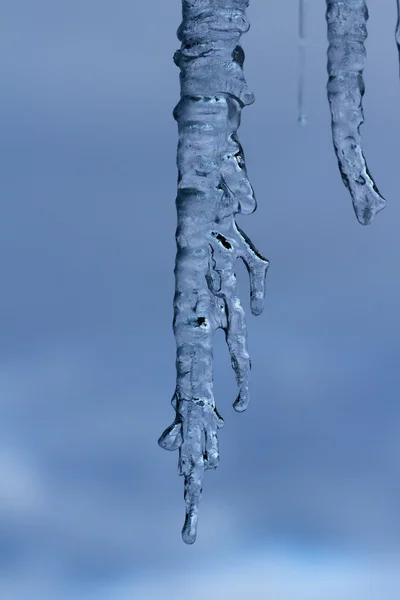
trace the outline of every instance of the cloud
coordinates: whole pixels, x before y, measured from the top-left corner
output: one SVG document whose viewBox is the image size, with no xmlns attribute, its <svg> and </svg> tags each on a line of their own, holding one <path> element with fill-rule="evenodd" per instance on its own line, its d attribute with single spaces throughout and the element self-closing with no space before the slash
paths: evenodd
<svg viewBox="0 0 400 600">
<path fill-rule="evenodd" d="M 218 600 L 222 599 L 239 600 L 243 598 L 273 600 L 350 600 L 397 600 L 400 592 L 400 577 L 398 567 L 399 556 L 359 558 L 349 555 L 339 555 L 322 548 L 303 548 L 277 545 L 262 549 L 243 549 L 239 552 L 226 551 L 222 556 L 211 546 L 203 558 L 190 566 L 177 560 L 168 570 L 148 566 L 145 570 L 138 569 L 136 575 L 116 577 L 100 583 L 89 583 L 65 582 L 60 574 L 56 576 L 43 564 L 33 569 L 26 566 L 20 572 L 18 577 L 0 576 L 0 592 L 3 597 L 15 600 L 52 600 L 56 597 L 60 600 L 109 600 L 131 600 L 135 598 L 146 600 L 185 600 L 190 596 L 191 600 Z"/>
<path fill-rule="evenodd" d="M 199 566 L 186 572 L 175 569 L 169 572 L 149 572 L 147 576 L 138 581 L 125 582 L 108 588 L 104 593 L 95 593 L 94 598 L 101 600 L 111 597 L 115 600 L 129 600 L 134 597 L 149 600 L 185 600 L 189 595 L 192 600 L 201 600 L 206 597 L 212 600 L 224 599 L 237 600 L 244 598 L 274 600 L 335 600 L 339 599 L 344 600 L 396 600 L 400 592 L 400 577 L 396 563 L 391 560 L 378 562 L 349 558 L 319 556 L 317 549 L 314 556 L 303 556 L 294 552 L 285 553 L 275 548 L 265 551 L 233 556 L 230 560 L 214 557 L 215 566 L 206 568 Z"/>
<path fill-rule="evenodd" d="M 9 446 L 9 447 L 0 446 L 0 514 L 8 516 L 12 514 L 19 517 L 30 514 L 34 514 L 43 509 L 46 495 L 46 491 L 37 468 L 32 463 L 31 458 L 21 453 L 21 451 Z"/>
</svg>

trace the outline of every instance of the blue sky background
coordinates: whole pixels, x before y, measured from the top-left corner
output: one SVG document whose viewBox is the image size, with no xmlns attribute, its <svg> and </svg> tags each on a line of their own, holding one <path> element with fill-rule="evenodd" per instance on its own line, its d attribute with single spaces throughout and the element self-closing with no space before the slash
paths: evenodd
<svg viewBox="0 0 400 600">
<path fill-rule="evenodd" d="M 238 221 L 270 263 L 265 314 L 257 318 L 250 316 L 247 272 L 238 264 L 241 294 L 247 311 L 252 370 L 252 402 L 246 414 L 233 412 L 236 386 L 222 332 L 215 339 L 215 398 L 226 425 L 220 433 L 221 465 L 206 475 L 197 543 L 188 548 L 179 537 L 184 518 L 183 481 L 177 474 L 177 454 L 160 450 L 156 441 L 175 415 L 170 403 L 175 381 L 175 344 L 172 331 L 177 129 L 171 113 L 179 97 L 179 73 L 171 58 L 178 45 L 175 34 L 181 18 L 179 1 L 81 0 L 2 0 L 0 11 L 1 138 L 0 219 L 0 596 L 8 600 L 122 600 L 244 597 L 286 600 L 391 600 L 400 596 L 400 526 L 399 349 L 400 327 L 398 159 L 400 84 L 394 33 L 396 14 L 395 0 L 371 0 L 367 51 L 364 141 L 369 166 L 388 205 L 369 228 L 356 223 L 349 194 L 341 182 L 332 146 L 327 98 L 325 2 L 308 0 L 306 106 L 309 123 L 305 129 L 297 127 L 297 1 L 277 2 L 252 1 L 248 13 L 253 28 L 241 39 L 246 53 L 245 72 L 257 102 L 244 110 L 239 134 L 259 206 L 255 214 Z"/>
</svg>

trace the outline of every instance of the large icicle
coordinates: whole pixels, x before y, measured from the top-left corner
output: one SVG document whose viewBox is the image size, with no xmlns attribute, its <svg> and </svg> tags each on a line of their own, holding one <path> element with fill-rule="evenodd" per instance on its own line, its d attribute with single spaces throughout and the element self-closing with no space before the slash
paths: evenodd
<svg viewBox="0 0 400 600">
<path fill-rule="evenodd" d="M 366 225 L 370 223 L 377 212 L 384 208 L 386 202 L 379 192 L 369 171 L 363 153 L 360 127 L 364 121 L 362 102 L 364 90 L 363 72 L 366 52 L 364 43 L 367 37 L 367 28 L 368 12 L 365 0 L 327 0 L 326 18 L 328 26 L 328 71 L 329 77 L 327 89 L 332 119 L 332 131 L 335 150 L 343 182 L 350 191 L 356 216 L 360 223 Z"/>
<path fill-rule="evenodd" d="M 176 289 L 174 300 L 174 329 L 177 345 L 177 386 L 171 403 L 177 412 L 173 424 L 165 430 L 159 440 L 160 446 L 171 451 L 179 448 L 179 473 L 185 477 L 186 520 L 182 532 L 183 541 L 190 544 L 195 541 L 204 470 L 217 467 L 219 459 L 217 430 L 224 425 L 214 403 L 212 337 L 218 327 L 224 330 L 239 388 L 234 407 L 239 412 L 245 410 L 249 401 L 249 374 L 250 368 L 244 312 L 237 294 L 235 270 L 236 258 L 242 258 L 250 274 L 252 314 L 259 315 L 263 309 L 265 278 L 269 263 L 258 252 L 236 223 L 234 217 L 235 213 L 250 214 L 256 209 L 256 201 L 247 175 L 243 151 L 237 137 L 242 107 L 255 101 L 243 76 L 244 52 L 238 44 L 241 34 L 249 30 L 249 24 L 245 12 L 249 0 L 182 0 L 183 21 L 178 30 L 178 37 L 182 43 L 173 60 L 181 70 L 181 98 L 173 113 L 180 131 L 177 157 L 178 175 L 177 213 L 178 225 L 176 234 L 177 252 L 175 271 Z"/>
</svg>

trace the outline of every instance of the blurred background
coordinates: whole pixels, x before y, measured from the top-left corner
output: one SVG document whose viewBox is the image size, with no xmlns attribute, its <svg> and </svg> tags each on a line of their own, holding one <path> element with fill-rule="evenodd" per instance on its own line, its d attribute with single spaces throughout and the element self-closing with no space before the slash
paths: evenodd
<svg viewBox="0 0 400 600">
<path fill-rule="evenodd" d="M 156 439 L 175 417 L 170 402 L 175 384 L 175 345 L 172 329 L 177 127 L 171 113 L 179 98 L 179 72 L 172 60 L 181 13 L 181 1 L 81 0 L 2 0 L 0 11 L 0 167 L 0 596 L 6 600 L 178 600 L 258 598 L 268 600 L 392 600 L 400 596 L 400 421 L 399 316 L 400 202 L 398 196 L 400 105 L 399 67 L 394 32 L 397 15 L 394 0 L 371 0 L 367 48 L 364 141 L 368 165 L 388 205 L 368 228 L 359 225 L 340 177 L 332 145 L 327 98 L 325 1 L 306 1 L 307 63 L 305 81 L 306 128 L 297 125 L 297 0 L 268 2 L 252 0 L 247 13 L 253 27 L 243 38 L 246 78 L 257 99 L 254 105 L 244 108 L 239 135 L 259 204 L 256 214 L 237 221 L 270 262 L 265 313 L 257 318 L 250 316 L 248 276 L 242 263 L 237 265 L 241 295 L 247 313 L 252 370 L 252 401 L 246 413 L 237 415 L 231 407 L 238 393 L 222 331 L 215 336 L 215 399 L 226 425 L 220 433 L 221 466 L 206 473 L 197 542 L 189 548 L 180 539 L 184 518 L 183 479 L 177 476 L 178 454 L 160 450 Z"/>
</svg>

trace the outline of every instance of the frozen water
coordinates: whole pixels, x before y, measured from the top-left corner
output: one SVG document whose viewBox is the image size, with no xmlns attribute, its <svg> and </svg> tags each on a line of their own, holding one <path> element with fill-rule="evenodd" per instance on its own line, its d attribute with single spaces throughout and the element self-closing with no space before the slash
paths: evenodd
<svg viewBox="0 0 400 600">
<path fill-rule="evenodd" d="M 368 12 L 365 0 L 327 0 L 326 18 L 328 27 L 328 71 L 329 77 L 327 89 L 332 121 L 332 130 L 334 146 L 342 178 L 352 197 L 353 205 L 357 218 L 361 224 L 367 225 L 371 222 L 376 213 L 385 207 L 386 201 L 381 195 L 368 169 L 363 151 L 360 127 L 364 121 L 362 102 L 364 90 L 363 72 L 366 52 L 364 43 L 367 37 L 367 28 Z"/>
<path fill-rule="evenodd" d="M 224 330 L 239 391 L 233 407 L 239 412 L 245 410 L 249 402 L 249 377 L 251 365 L 247 347 L 247 336 L 244 311 L 237 293 L 235 269 L 237 258 L 243 259 L 250 276 L 251 312 L 258 316 L 263 310 L 266 272 L 269 264 L 235 222 L 236 213 L 250 214 L 256 210 L 256 200 L 247 174 L 244 153 L 237 135 L 243 107 L 255 101 L 243 74 L 244 53 L 239 43 L 241 35 L 249 30 L 246 12 L 249 0 L 182 0 L 182 22 L 177 33 L 182 46 L 173 57 L 180 70 L 181 98 L 174 110 L 179 132 L 177 157 L 178 187 L 176 202 L 178 222 L 176 233 L 177 252 L 175 269 L 174 326 L 177 348 L 177 381 L 172 403 L 176 413 L 174 421 L 159 438 L 159 445 L 168 450 L 179 450 L 179 472 L 184 478 L 186 517 L 181 537 L 188 544 L 196 540 L 199 505 L 205 470 L 217 468 L 219 457 L 217 431 L 224 425 L 216 407 L 213 392 L 213 334 L 220 328 Z M 326 18 L 328 26 L 328 95 L 332 119 L 333 142 L 343 181 L 350 191 L 358 221 L 367 225 L 385 204 L 370 174 L 363 154 L 360 127 L 363 122 L 362 98 L 364 93 L 363 74 L 368 13 L 364 0 L 327 0 Z M 300 123 L 305 124 L 303 89 L 305 61 L 305 0 L 299 0 L 299 48 L 298 117 Z M 395 36 L 399 42 L 399 25 Z"/>
<path fill-rule="evenodd" d="M 239 391 L 233 407 L 241 413 L 249 403 L 249 382 L 250 360 L 247 348 L 247 337 L 244 312 L 237 294 L 235 268 L 237 257 L 244 261 L 250 276 L 252 314 L 258 315 L 263 311 L 265 278 L 268 264 L 234 220 L 235 213 L 250 214 L 256 210 L 256 200 L 247 174 L 244 153 L 237 136 L 243 106 L 254 102 L 254 96 L 249 90 L 243 74 L 244 53 L 239 44 L 240 36 L 250 28 L 245 12 L 249 0 L 183 0 L 183 19 L 177 33 L 182 45 L 173 58 L 180 69 L 181 98 L 173 113 L 178 124 L 179 138 L 177 157 L 178 175 L 178 192 L 176 201 L 178 221 L 176 234 L 177 252 L 175 271 L 176 285 L 173 323 L 177 346 L 177 382 L 172 404 L 176 412 L 174 423 L 165 430 L 159 440 L 160 446 L 168 450 L 179 450 L 179 472 L 185 479 L 186 518 L 182 533 L 183 540 L 190 545 L 196 538 L 199 503 L 202 491 L 204 470 L 217 468 L 219 458 L 217 430 L 223 426 L 223 420 L 216 409 L 213 392 L 213 336 L 218 327 L 224 330 Z"/>
</svg>

